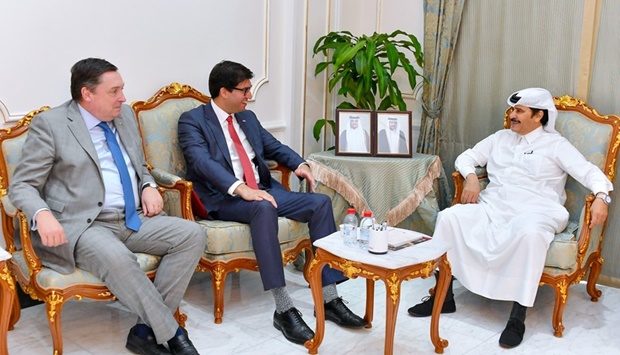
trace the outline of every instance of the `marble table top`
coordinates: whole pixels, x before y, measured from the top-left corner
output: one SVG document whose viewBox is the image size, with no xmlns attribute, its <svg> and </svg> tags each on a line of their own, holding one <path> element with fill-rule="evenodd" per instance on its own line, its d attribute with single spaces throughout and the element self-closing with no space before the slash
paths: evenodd
<svg viewBox="0 0 620 355">
<path fill-rule="evenodd" d="M 325 250 L 330 253 L 351 261 L 363 263 L 382 267 L 388 269 L 397 269 L 434 260 L 438 258 L 450 249 L 450 245 L 446 243 L 433 239 L 395 251 L 389 250 L 387 254 L 379 255 L 372 254 L 356 246 L 348 246 L 344 244 L 341 233 L 342 232 L 338 231 L 330 235 L 313 242 L 314 246 Z M 389 228 L 402 233 L 411 232 L 405 229 Z"/>
</svg>

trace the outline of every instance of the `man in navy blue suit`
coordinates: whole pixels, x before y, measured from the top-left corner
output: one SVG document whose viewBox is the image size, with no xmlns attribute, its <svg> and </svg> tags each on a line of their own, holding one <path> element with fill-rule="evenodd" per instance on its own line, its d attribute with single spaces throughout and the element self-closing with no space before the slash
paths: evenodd
<svg viewBox="0 0 620 355">
<path fill-rule="evenodd" d="M 300 313 L 294 306 L 285 286 L 282 257 L 277 236 L 279 216 L 308 223 L 311 240 L 315 241 L 336 231 L 330 199 L 325 195 L 313 193 L 315 181 L 309 166 L 295 151 L 280 142 L 263 128 L 253 111 L 246 110 L 247 100 L 252 97 L 250 80 L 254 75 L 249 69 L 238 63 L 223 60 L 213 68 L 209 77 L 209 89 L 212 101 L 182 114 L 178 126 L 178 139 L 188 165 L 187 179 L 193 181 L 195 190 L 206 209 L 210 218 L 221 220 L 235 221 L 249 224 L 254 248 L 264 289 L 272 291 L 276 305 L 272 324 L 290 341 L 301 344 L 314 337 L 314 333 L 303 320 Z M 325 267 L 323 271 L 323 290 L 326 318 L 342 326 L 356 328 L 364 327 L 366 322 L 347 308 L 337 293 L 336 284 L 347 279 L 341 272 Z M 298 177 L 306 179 L 312 193 L 289 192 L 271 176 L 265 159 L 274 160 L 292 170 Z"/>
</svg>

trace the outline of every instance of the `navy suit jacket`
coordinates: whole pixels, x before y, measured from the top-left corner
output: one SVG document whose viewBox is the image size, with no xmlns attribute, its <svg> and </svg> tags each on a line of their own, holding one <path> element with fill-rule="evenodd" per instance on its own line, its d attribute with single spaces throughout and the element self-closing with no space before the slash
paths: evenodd
<svg viewBox="0 0 620 355">
<path fill-rule="evenodd" d="M 208 103 L 181 114 L 178 125 L 178 139 L 187 163 L 187 179 L 193 182 L 196 191 L 207 211 L 217 211 L 223 199 L 232 197 L 226 192 L 232 184 L 238 180 L 234 175 L 230 154 L 222 128 L 212 107 L 212 103 Z M 245 134 L 256 155 L 253 163 L 258 167 L 259 177 L 259 188 L 266 189 L 280 185 L 270 174 L 266 160 L 273 160 L 293 171 L 297 169 L 305 161 L 295 151 L 280 142 L 263 128 L 253 111 L 246 110 L 235 114 L 240 127 Z"/>
</svg>

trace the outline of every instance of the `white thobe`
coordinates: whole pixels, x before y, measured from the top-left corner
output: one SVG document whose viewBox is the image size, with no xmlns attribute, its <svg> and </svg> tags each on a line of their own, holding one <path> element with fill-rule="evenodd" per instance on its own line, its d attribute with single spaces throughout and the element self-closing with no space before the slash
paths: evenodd
<svg viewBox="0 0 620 355">
<path fill-rule="evenodd" d="M 509 129 L 499 131 L 483 140 L 457 157 L 455 167 L 464 177 L 473 172 L 476 166 L 486 166 L 490 183 L 479 195 L 479 204 L 458 204 L 439 213 L 433 238 L 452 243 L 452 249 L 447 253 L 453 272 L 463 286 L 475 293 L 491 299 L 515 301 L 528 308 L 533 305 L 544 266 L 547 250 L 556 233 L 560 232 L 567 226 L 569 214 L 563 205 L 566 199 L 565 188 L 567 173 L 594 193 L 611 191 L 613 186 L 599 168 L 587 161 L 579 151 L 560 134 L 546 132 L 541 127 L 523 137 Z"/>
<path fill-rule="evenodd" d="M 368 152 L 367 138 L 367 134 L 364 129 L 359 127 L 354 129 L 350 128 L 346 130 L 346 139 L 347 145 L 346 150 L 350 152 Z"/>
</svg>

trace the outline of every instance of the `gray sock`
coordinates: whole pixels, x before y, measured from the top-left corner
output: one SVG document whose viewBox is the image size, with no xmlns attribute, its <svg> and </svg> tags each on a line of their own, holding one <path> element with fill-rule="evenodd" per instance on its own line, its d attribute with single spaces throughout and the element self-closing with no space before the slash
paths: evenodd
<svg viewBox="0 0 620 355">
<path fill-rule="evenodd" d="M 324 303 L 328 303 L 335 299 L 339 297 L 335 283 L 331 283 L 333 284 L 326 285 L 322 287 L 323 296 L 324 300 Z"/>
<path fill-rule="evenodd" d="M 275 302 L 276 306 L 276 313 L 283 313 L 294 307 L 292 300 L 289 295 L 285 287 L 279 287 L 277 288 L 271 289 Z"/>
<path fill-rule="evenodd" d="M 513 307 L 511 311 L 510 317 L 515 318 L 524 323 L 524 321 L 526 317 L 526 313 L 527 307 L 521 305 L 517 302 L 513 302 Z"/>
</svg>

